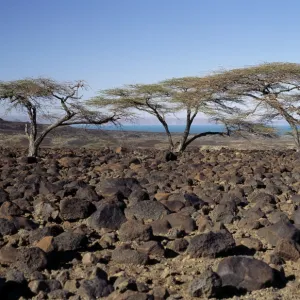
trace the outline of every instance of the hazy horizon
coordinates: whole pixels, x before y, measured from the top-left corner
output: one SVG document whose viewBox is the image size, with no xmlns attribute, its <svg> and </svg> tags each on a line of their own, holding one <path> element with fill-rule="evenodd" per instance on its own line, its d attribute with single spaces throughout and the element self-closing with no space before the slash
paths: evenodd
<svg viewBox="0 0 300 300">
<path fill-rule="evenodd" d="M 155 118 L 140 118 L 142 119 L 138 119 L 133 122 L 122 122 L 123 125 L 150 126 L 153 125 L 161 125 L 157 119 Z M 1 116 L 0 114 L 0 118 L 1 118 L 8 121 L 21 122 L 27 122 L 29 121 L 28 117 L 24 116 L 11 115 L 5 116 Z M 167 118 L 168 125 L 185 125 L 185 119 L 181 118 Z M 194 122 L 193 121 L 193 125 L 200 125 L 217 124 L 213 121 L 208 119 L 201 119 Z M 287 122 L 283 121 L 284 120 L 280 120 L 272 123 L 275 125 L 288 125 Z M 45 121 L 41 121 L 38 123 L 42 123 L 47 124 L 47 122 Z"/>
</svg>

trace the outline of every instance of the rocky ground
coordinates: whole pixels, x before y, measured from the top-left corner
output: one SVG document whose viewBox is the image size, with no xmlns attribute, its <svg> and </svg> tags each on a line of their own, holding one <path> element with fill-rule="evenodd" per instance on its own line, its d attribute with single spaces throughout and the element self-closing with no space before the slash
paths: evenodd
<svg viewBox="0 0 300 300">
<path fill-rule="evenodd" d="M 182 299 L 300 299 L 300 208 L 300 154 L 292 150 L 251 150 L 240 151 L 223 148 L 218 150 L 191 150 L 178 157 L 163 151 L 138 149 L 134 150 L 107 148 L 95 150 L 62 150 L 44 149 L 37 161 L 25 157 L 23 150 L 0 148 L 0 299 L 108 299 L 112 300 L 167 299 L 171 300 Z"/>
</svg>

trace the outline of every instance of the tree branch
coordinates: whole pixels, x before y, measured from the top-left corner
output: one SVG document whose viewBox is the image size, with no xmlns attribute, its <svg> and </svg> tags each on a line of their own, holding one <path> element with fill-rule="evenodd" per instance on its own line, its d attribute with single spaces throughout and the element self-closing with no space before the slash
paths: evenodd
<svg viewBox="0 0 300 300">
<path fill-rule="evenodd" d="M 201 137 L 202 137 L 210 135 L 214 135 L 227 136 L 227 134 L 223 132 L 205 132 L 198 134 L 194 136 L 188 140 L 186 141 L 185 146 L 185 147 L 187 146 L 195 140 Z"/>
</svg>

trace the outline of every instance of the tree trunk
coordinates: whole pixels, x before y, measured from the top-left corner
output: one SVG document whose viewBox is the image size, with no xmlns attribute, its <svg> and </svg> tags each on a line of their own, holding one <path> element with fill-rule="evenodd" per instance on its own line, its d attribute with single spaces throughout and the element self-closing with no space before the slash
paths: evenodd
<svg viewBox="0 0 300 300">
<path fill-rule="evenodd" d="M 178 145 L 176 145 L 175 150 L 175 152 L 183 152 L 186 148 L 187 144 L 186 144 L 188 136 L 189 136 L 189 130 L 187 133 L 186 130 L 183 134 L 183 136 L 182 136 L 180 141 Z"/>
<path fill-rule="evenodd" d="M 158 117 L 159 121 L 160 121 L 164 128 L 168 138 L 169 146 L 170 150 L 173 151 L 174 147 L 174 145 L 171 132 L 170 133 L 169 128 L 167 124 L 163 119 Z"/>
<path fill-rule="evenodd" d="M 174 146 L 171 134 L 168 129 L 167 127 L 166 132 L 168 137 L 169 147 L 171 150 L 175 147 Z"/>
<path fill-rule="evenodd" d="M 175 151 L 178 152 L 183 152 L 186 148 L 188 144 L 187 143 L 188 138 L 190 133 L 190 129 L 192 124 L 193 119 L 191 119 L 191 112 L 189 108 L 187 111 L 186 124 L 185 131 L 183 133 L 179 143 L 175 148 Z"/>
<path fill-rule="evenodd" d="M 300 150 L 300 138 L 298 129 L 296 125 L 294 124 L 290 124 L 290 125 L 292 129 L 292 133 L 294 140 L 297 152 L 299 152 Z"/>
<path fill-rule="evenodd" d="M 31 135 L 27 138 L 29 139 L 28 156 L 29 157 L 37 157 L 38 155 L 38 151 L 39 145 L 36 144 L 33 136 Z"/>
</svg>

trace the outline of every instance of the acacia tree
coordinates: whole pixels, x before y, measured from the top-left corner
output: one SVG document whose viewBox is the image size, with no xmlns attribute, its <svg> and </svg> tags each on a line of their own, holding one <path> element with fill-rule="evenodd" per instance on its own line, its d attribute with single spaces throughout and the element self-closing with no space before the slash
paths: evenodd
<svg viewBox="0 0 300 300">
<path fill-rule="evenodd" d="M 167 135 L 170 149 L 177 152 L 181 152 L 185 150 L 188 145 L 198 138 L 209 135 L 224 135 L 224 132 L 205 132 L 190 136 L 190 132 L 191 126 L 197 115 L 201 112 L 207 115 L 215 116 L 220 113 L 230 115 L 237 113 L 239 109 L 232 104 L 244 102 L 240 99 L 227 98 L 222 95 L 224 87 L 220 81 L 216 80 L 216 76 L 208 76 L 206 77 L 191 77 L 175 78 L 154 84 L 140 84 L 128 85 L 118 88 L 103 90 L 99 92 L 98 96 L 89 101 L 89 105 L 100 106 L 109 104 L 115 107 L 129 110 L 136 109 L 150 114 L 156 117 L 164 128 Z M 174 138 L 167 122 L 167 117 L 171 114 L 175 114 L 180 111 L 186 111 L 185 128 L 178 144 L 175 144 Z"/>
<path fill-rule="evenodd" d="M 249 134 L 260 136 L 268 138 L 273 138 L 278 136 L 277 130 L 272 127 L 266 126 L 266 123 L 258 121 L 255 122 L 247 119 L 250 115 L 244 112 L 243 112 L 239 115 L 236 115 L 232 118 L 224 118 L 219 115 L 214 118 L 215 121 L 224 125 L 227 135 L 230 136 L 234 134 L 238 136 L 245 137 Z"/>
<path fill-rule="evenodd" d="M 259 118 L 263 121 L 268 123 L 278 119 L 283 119 L 290 125 L 297 150 L 300 150 L 300 136 L 298 128 L 300 124 L 300 64 L 292 63 L 267 63 L 259 65 L 219 72 L 218 76 L 222 82 L 226 82 L 226 91 L 227 97 L 234 99 L 242 99 L 245 101 L 251 100 L 252 106 L 249 110 L 248 114 Z"/>
<path fill-rule="evenodd" d="M 79 81 L 71 83 L 65 82 L 60 82 L 47 78 L 42 78 L 32 79 L 28 79 L 4 82 L 0 82 L 0 101 L 4 104 L 8 105 L 8 109 L 18 109 L 27 114 L 30 120 L 29 125 L 25 124 L 25 132 L 29 142 L 28 152 L 28 156 L 32 156 L 36 157 L 40 146 L 45 137 L 53 130 L 58 127 L 62 126 L 80 124 L 104 124 L 110 122 L 115 122 L 120 118 L 121 114 L 115 110 L 108 115 L 105 115 L 100 112 L 94 112 L 88 109 L 84 102 L 81 101 L 81 97 L 78 96 L 78 92 L 87 87 L 83 81 Z M 39 133 L 38 120 L 39 116 L 51 122 L 50 125 L 43 126 L 43 129 Z"/>
</svg>

